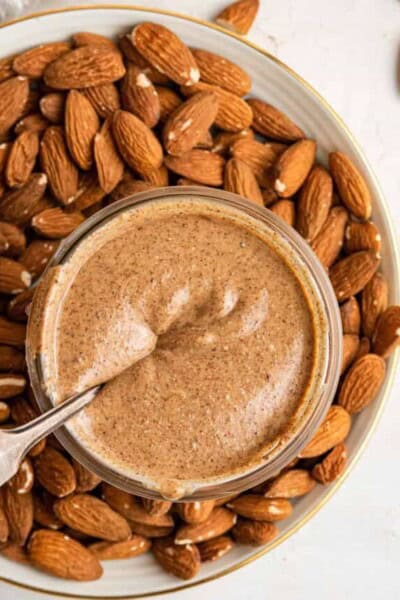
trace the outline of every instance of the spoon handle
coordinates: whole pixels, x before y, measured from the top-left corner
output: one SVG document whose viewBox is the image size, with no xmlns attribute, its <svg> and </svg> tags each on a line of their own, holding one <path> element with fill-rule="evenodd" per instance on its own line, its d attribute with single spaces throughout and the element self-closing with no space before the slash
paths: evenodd
<svg viewBox="0 0 400 600">
<path fill-rule="evenodd" d="M 63 424 L 93 400 L 101 386 L 97 386 L 68 399 L 61 404 L 42 414 L 35 419 L 17 428 L 0 431 L 0 486 L 7 482 L 17 471 L 22 460 L 31 448 L 38 442 Z"/>
</svg>

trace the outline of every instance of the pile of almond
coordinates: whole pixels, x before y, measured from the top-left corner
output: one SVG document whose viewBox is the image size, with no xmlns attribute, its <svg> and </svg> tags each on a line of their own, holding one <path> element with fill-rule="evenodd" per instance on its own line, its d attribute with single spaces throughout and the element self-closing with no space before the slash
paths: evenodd
<svg viewBox="0 0 400 600">
<path fill-rule="evenodd" d="M 342 315 L 344 349 L 341 380 L 335 400 L 318 432 L 293 463 L 275 478 L 235 498 L 180 504 L 138 498 L 107 485 L 68 456 L 52 436 L 33 447 L 16 476 L 1 489 L 0 516 L 1 554 L 64 578 L 91 580 L 102 576 L 101 561 L 134 557 L 150 550 L 163 569 L 185 580 L 196 575 L 202 562 L 220 559 L 236 544 L 264 545 L 278 534 L 277 522 L 290 516 L 297 498 L 310 492 L 317 484 L 329 484 L 344 472 L 347 457 L 344 443 L 356 415 L 373 401 L 385 377 L 385 360 L 400 341 L 400 306 L 388 306 L 388 282 L 379 271 L 381 236 L 371 217 L 372 203 L 367 184 L 349 157 L 337 151 L 329 156 L 329 170 L 316 162 L 316 144 L 286 115 L 263 100 L 250 97 L 251 79 L 242 67 L 203 48 L 190 49 L 171 31 L 155 23 L 142 23 L 116 41 L 92 33 L 78 32 L 69 41 L 46 44 L 0 60 L 0 418 L 3 428 L 24 424 L 38 415 L 24 361 L 26 309 L 33 294 L 32 284 L 38 279 L 61 240 L 81 224 L 85 218 L 118 199 L 159 186 L 192 184 L 223 188 L 265 206 L 292 226 L 306 239 L 330 275 Z"/>
</svg>

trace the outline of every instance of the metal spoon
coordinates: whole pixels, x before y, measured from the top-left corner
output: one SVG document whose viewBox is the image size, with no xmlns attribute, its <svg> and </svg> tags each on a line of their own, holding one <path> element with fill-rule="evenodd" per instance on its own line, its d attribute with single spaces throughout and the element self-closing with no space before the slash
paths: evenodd
<svg viewBox="0 0 400 600">
<path fill-rule="evenodd" d="M 95 397 L 101 386 L 96 386 L 69 399 L 26 424 L 13 429 L 0 430 L 0 486 L 7 482 L 18 470 L 20 463 L 28 452 L 35 444 L 61 426 L 69 419 L 90 403 Z"/>
</svg>

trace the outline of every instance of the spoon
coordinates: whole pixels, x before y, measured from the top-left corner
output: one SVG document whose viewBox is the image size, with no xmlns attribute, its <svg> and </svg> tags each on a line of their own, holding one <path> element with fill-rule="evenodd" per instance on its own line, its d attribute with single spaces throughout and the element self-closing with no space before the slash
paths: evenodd
<svg viewBox="0 0 400 600">
<path fill-rule="evenodd" d="M 92 401 L 98 392 L 101 386 L 96 386 L 70 398 L 61 404 L 42 414 L 35 419 L 17 428 L 11 429 L 0 430 L 0 486 L 7 482 L 18 470 L 20 464 L 25 456 L 35 444 L 58 428 Z"/>
</svg>

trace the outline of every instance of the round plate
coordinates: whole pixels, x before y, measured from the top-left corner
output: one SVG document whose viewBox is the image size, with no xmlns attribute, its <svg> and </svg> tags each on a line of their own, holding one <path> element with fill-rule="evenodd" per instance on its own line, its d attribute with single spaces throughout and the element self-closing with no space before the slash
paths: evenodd
<svg viewBox="0 0 400 600">
<path fill-rule="evenodd" d="M 350 155 L 364 174 L 374 199 L 374 220 L 381 231 L 383 242 L 383 270 L 390 283 L 390 303 L 399 303 L 399 265 L 394 237 L 385 203 L 376 180 L 359 147 L 344 124 L 325 101 L 303 80 L 285 65 L 248 41 L 207 22 L 163 11 L 148 10 L 137 7 L 107 5 L 99 7 L 68 8 L 27 17 L 3 26 L 0 32 L 2 57 L 41 43 L 66 39 L 76 31 L 91 31 L 110 36 L 131 30 L 134 24 L 147 20 L 160 23 L 172 29 L 191 46 L 203 47 L 227 57 L 243 66 L 251 76 L 253 83 L 252 94 L 277 106 L 290 115 L 309 136 L 317 140 L 320 160 L 325 163 L 328 151 L 340 150 Z M 239 545 L 219 561 L 205 564 L 197 577 L 189 583 L 180 581 L 164 573 L 149 554 L 134 559 L 104 562 L 104 577 L 95 582 L 81 583 L 67 581 L 55 578 L 29 567 L 0 558 L 0 579 L 26 588 L 61 596 L 107 598 L 152 596 L 200 584 L 233 571 L 269 551 L 294 533 L 321 508 L 343 481 L 343 477 L 330 487 L 317 486 L 311 493 L 295 502 L 293 515 L 281 524 L 279 537 L 266 547 L 259 549 Z M 346 476 L 362 451 L 380 415 L 392 381 L 396 360 L 393 356 L 389 361 L 386 380 L 376 401 L 355 418 L 347 443 L 349 461 Z"/>
</svg>

